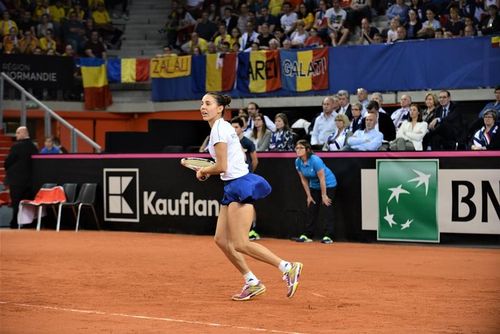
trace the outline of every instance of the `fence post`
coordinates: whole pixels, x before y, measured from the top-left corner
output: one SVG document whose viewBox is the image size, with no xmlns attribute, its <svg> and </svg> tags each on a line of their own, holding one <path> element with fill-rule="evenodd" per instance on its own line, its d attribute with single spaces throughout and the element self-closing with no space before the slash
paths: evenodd
<svg viewBox="0 0 500 334">
<path fill-rule="evenodd" d="M 50 137 L 52 136 L 51 125 L 51 118 L 49 112 L 45 110 L 44 113 L 44 124 L 45 138 Z"/>
<path fill-rule="evenodd" d="M 26 95 L 24 90 L 22 90 L 21 93 L 21 106 L 20 125 L 22 126 L 26 126 L 27 122 L 27 116 L 26 99 Z"/>
<path fill-rule="evenodd" d="M 4 129 L 3 128 L 3 122 L 4 104 L 4 80 L 3 76 L 0 75 L 0 130 Z"/>
<path fill-rule="evenodd" d="M 77 153 L 78 151 L 77 143 L 77 139 L 76 132 L 74 127 L 72 127 L 71 130 L 71 153 Z"/>
</svg>

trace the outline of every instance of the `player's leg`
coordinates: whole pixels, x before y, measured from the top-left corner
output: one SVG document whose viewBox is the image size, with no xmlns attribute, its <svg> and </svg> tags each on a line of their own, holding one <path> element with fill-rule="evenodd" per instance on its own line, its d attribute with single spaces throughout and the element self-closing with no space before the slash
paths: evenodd
<svg viewBox="0 0 500 334">
<path fill-rule="evenodd" d="M 240 272 L 243 275 L 250 271 L 242 254 L 236 251 L 232 242 L 231 241 L 229 236 L 227 215 L 228 207 L 222 204 L 217 222 L 215 236 L 215 242 L 225 255 L 230 261 Z"/>
</svg>

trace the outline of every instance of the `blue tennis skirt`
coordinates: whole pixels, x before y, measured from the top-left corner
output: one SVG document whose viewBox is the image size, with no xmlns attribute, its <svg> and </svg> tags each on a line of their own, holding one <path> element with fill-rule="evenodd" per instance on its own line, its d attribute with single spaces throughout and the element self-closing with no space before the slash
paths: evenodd
<svg viewBox="0 0 500 334">
<path fill-rule="evenodd" d="M 268 182 L 262 177 L 253 173 L 249 173 L 237 179 L 224 182 L 224 194 L 220 204 L 224 205 L 228 205 L 233 202 L 248 204 L 255 202 L 257 200 L 264 198 L 270 194 L 272 189 Z"/>
</svg>

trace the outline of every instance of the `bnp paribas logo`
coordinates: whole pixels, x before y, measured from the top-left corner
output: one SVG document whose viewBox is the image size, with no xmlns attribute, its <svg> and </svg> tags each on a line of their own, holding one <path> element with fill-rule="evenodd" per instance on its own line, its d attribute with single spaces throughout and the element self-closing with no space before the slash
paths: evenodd
<svg viewBox="0 0 500 334">
<path fill-rule="evenodd" d="M 438 160 L 377 160 L 378 190 L 379 209 L 378 240 L 434 242 L 439 242 L 439 234 L 437 216 Z"/>
</svg>

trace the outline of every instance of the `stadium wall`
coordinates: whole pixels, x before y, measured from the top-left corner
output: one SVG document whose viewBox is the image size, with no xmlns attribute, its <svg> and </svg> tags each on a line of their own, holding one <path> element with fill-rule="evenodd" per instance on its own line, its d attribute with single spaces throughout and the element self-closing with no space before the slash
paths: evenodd
<svg viewBox="0 0 500 334">
<path fill-rule="evenodd" d="M 191 171 L 180 166 L 178 160 L 188 154 L 117 154 L 34 156 L 34 178 L 37 186 L 47 182 L 63 183 L 68 182 L 98 182 L 97 206 L 102 228 L 109 230 L 203 234 L 213 234 L 215 227 L 219 200 L 222 194 L 222 186 L 217 177 L 212 177 L 205 182 L 198 182 Z M 439 186 L 437 202 L 437 217 L 441 232 L 441 242 L 467 241 L 500 243 L 500 152 L 421 152 L 389 153 L 385 152 L 347 153 L 317 153 L 335 173 L 339 182 L 335 206 L 335 236 L 336 240 L 371 241 L 376 239 L 376 223 L 379 217 L 376 208 L 377 192 L 373 187 L 373 177 L 377 160 L 398 159 L 406 161 L 437 159 L 439 164 Z M 259 160 L 259 174 L 268 179 L 273 188 L 272 195 L 256 204 L 258 216 L 257 230 L 264 236 L 283 238 L 298 236 L 305 219 L 305 196 L 294 167 L 295 153 L 261 153 Z M 90 215 L 84 214 L 83 229 L 95 228 Z M 65 217 L 66 227 L 74 228 L 72 214 Z"/>
</svg>

